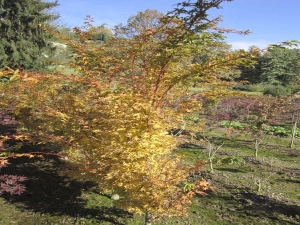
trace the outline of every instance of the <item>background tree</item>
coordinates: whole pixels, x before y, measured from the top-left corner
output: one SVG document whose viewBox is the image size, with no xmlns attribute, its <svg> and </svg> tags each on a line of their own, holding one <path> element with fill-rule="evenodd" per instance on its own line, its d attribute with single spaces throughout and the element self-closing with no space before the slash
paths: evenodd
<svg viewBox="0 0 300 225">
<path fill-rule="evenodd" d="M 216 107 L 207 112 L 208 114 L 207 119 L 214 122 L 219 121 L 226 121 L 226 126 L 234 128 L 242 133 L 249 135 L 253 139 L 255 150 L 255 157 L 259 157 L 258 156 L 259 149 L 264 137 L 268 132 L 266 128 L 270 125 L 276 121 L 276 116 L 282 114 L 285 103 L 285 100 L 277 98 L 262 96 L 264 97 L 254 97 L 231 97 L 223 99 Z M 239 125 L 235 125 L 235 121 L 239 123 Z"/>
<path fill-rule="evenodd" d="M 192 63 L 202 64 L 211 62 L 218 58 L 222 58 L 225 59 L 227 55 L 234 51 L 231 50 L 231 46 L 225 43 L 224 40 L 225 37 L 219 34 L 214 34 L 216 35 L 211 36 L 211 38 L 215 38 L 214 44 L 210 46 L 204 46 L 202 47 L 202 51 L 200 51 L 196 54 L 195 55 L 192 61 Z M 241 71 L 237 68 L 231 67 L 233 68 L 225 68 L 219 71 L 218 73 L 219 73 L 218 77 L 223 80 L 230 81 L 236 80 L 236 79 L 240 77 Z"/>
<path fill-rule="evenodd" d="M 114 31 L 116 36 L 121 36 L 129 38 L 135 37 L 134 36 L 144 32 L 148 29 L 154 29 L 158 27 L 160 23 L 160 19 L 165 15 L 156 10 L 147 9 L 146 11 L 139 11 L 137 15 L 129 17 L 127 21 L 127 25 L 120 24 L 116 25 Z"/>
<path fill-rule="evenodd" d="M 289 147 L 293 149 L 296 136 L 298 125 L 300 121 L 300 101 L 299 97 L 296 96 L 298 95 L 289 95 L 291 96 L 282 97 L 278 99 L 282 102 L 282 110 L 278 110 L 275 118 L 274 123 L 278 125 L 283 124 L 287 126 L 289 126 L 287 134 L 290 135 L 291 138 L 289 146 Z"/>
<path fill-rule="evenodd" d="M 0 0 L 0 38 L 1 42 L 0 49 L 0 68 L 4 68 L 8 66 L 13 69 L 18 68 L 29 70 L 37 70 L 45 68 L 47 57 L 54 49 L 51 43 L 51 35 L 44 31 L 43 26 L 59 17 L 46 11 L 58 5 L 57 1 L 51 2 L 46 2 L 39 0 Z"/>
<path fill-rule="evenodd" d="M 300 121 L 300 103 L 299 99 L 293 99 L 293 97 L 291 97 L 291 100 L 292 104 L 288 104 L 291 106 L 287 108 L 289 109 L 288 111 L 290 115 L 290 119 L 292 126 L 292 133 L 291 137 L 290 148 L 293 148 L 294 146 L 295 138 L 296 134 L 296 130 L 298 125 Z"/>
<path fill-rule="evenodd" d="M 107 43 L 109 40 L 113 35 L 112 31 L 108 28 L 104 26 L 100 26 L 96 27 L 92 27 L 90 28 L 90 32 L 93 34 L 91 35 L 93 40 L 96 41 L 100 41 L 104 43 Z"/>
<path fill-rule="evenodd" d="M 249 48 L 249 52 L 252 52 L 253 57 L 253 61 L 257 62 L 251 67 L 247 67 L 243 66 L 239 67 L 239 68 L 241 72 L 240 77 L 239 77 L 234 80 L 239 81 L 246 81 L 250 84 L 256 84 L 261 82 L 261 72 L 262 74 L 261 67 L 261 60 L 262 54 L 261 50 L 257 47 L 256 46 L 252 46 Z"/>
<path fill-rule="evenodd" d="M 267 52 L 261 57 L 261 71 L 262 69 L 261 77 L 261 81 L 271 84 L 280 85 L 287 85 L 295 83 L 299 83 L 299 62 L 300 54 L 298 49 L 292 49 L 275 46 L 270 48 L 269 48 Z"/>
</svg>

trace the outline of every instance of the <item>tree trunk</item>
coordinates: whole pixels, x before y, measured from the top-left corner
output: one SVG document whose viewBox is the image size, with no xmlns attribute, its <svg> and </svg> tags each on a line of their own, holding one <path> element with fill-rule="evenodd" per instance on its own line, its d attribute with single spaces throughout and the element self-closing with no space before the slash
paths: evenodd
<svg viewBox="0 0 300 225">
<path fill-rule="evenodd" d="M 147 210 L 146 209 L 145 216 L 145 220 L 144 225 L 151 225 L 151 219 L 150 212 Z"/>
<path fill-rule="evenodd" d="M 294 146 L 295 135 L 297 126 L 297 123 L 294 123 L 292 129 L 292 135 L 290 144 L 290 148 L 293 148 Z"/>
<path fill-rule="evenodd" d="M 214 157 L 213 150 L 213 146 L 209 141 L 209 161 L 210 165 L 211 173 L 214 173 L 213 164 L 213 155 Z"/>
<path fill-rule="evenodd" d="M 258 157 L 258 153 L 259 147 L 260 142 L 258 138 L 256 138 L 255 141 L 255 157 L 257 158 Z"/>
<path fill-rule="evenodd" d="M 258 194 L 261 190 L 262 186 L 262 182 L 260 181 L 258 181 L 257 185 L 256 183 L 257 187 L 257 192 Z"/>
<path fill-rule="evenodd" d="M 213 164 L 213 159 L 211 158 L 209 158 L 210 167 L 212 175 L 214 173 Z"/>
<path fill-rule="evenodd" d="M 299 120 L 299 114 L 295 115 L 293 117 L 294 122 L 292 128 L 292 135 L 290 144 L 290 148 L 293 148 L 294 146 L 295 135 L 296 135 L 297 124 Z"/>
</svg>

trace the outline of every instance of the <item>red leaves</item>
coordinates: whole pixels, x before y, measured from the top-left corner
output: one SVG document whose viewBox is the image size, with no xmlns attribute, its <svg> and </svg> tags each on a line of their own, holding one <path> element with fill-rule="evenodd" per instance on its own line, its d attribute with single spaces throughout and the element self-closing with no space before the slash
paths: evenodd
<svg viewBox="0 0 300 225">
<path fill-rule="evenodd" d="M 1 194 L 5 192 L 12 194 L 10 195 L 17 194 L 22 194 L 25 190 L 25 186 L 19 183 L 22 182 L 23 182 L 28 179 L 27 178 L 22 176 L 6 175 L 2 175 L 1 177 L 0 175 L 0 194 Z"/>
</svg>

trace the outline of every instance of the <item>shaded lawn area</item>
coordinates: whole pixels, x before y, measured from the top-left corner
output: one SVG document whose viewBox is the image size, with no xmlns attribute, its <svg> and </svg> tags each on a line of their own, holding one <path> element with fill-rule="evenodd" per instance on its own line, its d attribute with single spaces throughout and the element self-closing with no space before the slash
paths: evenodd
<svg viewBox="0 0 300 225">
<path fill-rule="evenodd" d="M 0 203 L 1 207 L 0 220 L 3 224 L 17 223 L 24 224 L 86 224 L 85 221 L 88 221 L 93 224 L 124 224 L 119 222 L 120 218 L 123 220 L 127 218 L 131 218 L 132 214 L 114 207 L 111 200 L 106 196 L 99 194 L 99 185 L 82 177 L 82 179 L 71 177 L 65 172 L 69 170 L 78 173 L 77 177 L 81 177 L 79 171 L 69 166 L 56 157 L 46 155 L 42 158 L 34 158 L 22 157 L 11 159 L 9 166 L 2 169 L 0 173 L 5 174 L 24 176 L 28 178 L 23 184 L 26 186 L 26 192 L 20 195 L 3 194 Z M 28 146 L 20 150 L 25 152 L 36 151 L 36 147 Z M 14 214 L 5 211 L 5 207 L 8 210 L 14 210 L 18 212 Z M 15 207 L 6 207 L 7 205 Z"/>
</svg>

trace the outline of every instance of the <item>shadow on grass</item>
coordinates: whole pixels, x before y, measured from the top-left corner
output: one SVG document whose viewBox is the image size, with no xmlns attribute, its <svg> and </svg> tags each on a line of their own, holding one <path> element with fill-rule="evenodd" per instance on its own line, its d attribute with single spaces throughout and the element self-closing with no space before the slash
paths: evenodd
<svg viewBox="0 0 300 225">
<path fill-rule="evenodd" d="M 300 184 L 300 180 L 285 179 L 277 179 L 277 181 L 281 182 L 285 182 L 297 184 Z"/>
<path fill-rule="evenodd" d="M 241 193 L 234 196 L 225 194 L 217 194 L 213 193 L 205 197 L 209 207 L 213 206 L 221 208 L 221 211 L 219 208 L 219 213 L 223 215 L 224 217 L 229 218 L 241 219 L 242 222 L 248 221 L 252 221 L 251 225 L 252 224 L 267 224 L 271 221 L 272 224 L 292 224 L 296 225 L 300 224 L 299 214 L 300 210 L 300 205 L 292 205 L 286 204 L 282 202 L 271 199 L 265 196 L 259 195 L 252 193 Z"/>
<path fill-rule="evenodd" d="M 216 168 L 216 170 L 221 171 L 229 172 L 234 173 L 245 173 L 245 171 L 239 169 L 233 168 Z"/>
<path fill-rule="evenodd" d="M 289 202 L 279 200 L 253 192 L 249 189 L 244 187 L 239 187 L 234 184 L 226 184 L 222 178 L 218 179 L 215 174 L 211 179 L 213 180 L 216 186 L 216 190 L 211 193 L 199 202 L 205 202 L 201 207 L 208 207 L 217 210 L 211 206 L 217 207 L 221 215 L 227 218 L 241 219 L 243 224 L 248 224 L 249 220 L 256 224 L 266 224 L 270 222 L 270 224 L 300 224 L 300 205 L 293 201 Z"/>
<path fill-rule="evenodd" d="M 76 218 L 93 218 L 93 221 L 104 221 L 109 222 L 112 224 L 123 224 L 118 221 L 121 219 L 131 218 L 132 214 L 122 210 L 112 207 L 107 203 L 111 200 L 102 200 L 106 197 L 99 198 L 92 206 L 87 206 L 88 202 L 87 199 L 82 197 L 83 191 L 86 193 L 88 191 L 92 192 L 92 189 L 96 189 L 98 186 L 95 182 L 74 179 L 65 175 L 61 177 L 60 172 L 64 166 L 64 162 L 60 161 L 57 157 L 49 156 L 45 156 L 44 159 L 36 158 L 21 157 L 10 160 L 9 166 L 1 170 L 1 174 L 6 174 L 24 176 L 28 178 L 23 184 L 27 187 L 25 192 L 19 196 L 15 195 L 3 194 L 2 197 L 7 201 L 25 210 L 36 212 L 43 214 L 47 213 L 54 216 L 68 216 Z"/>
<path fill-rule="evenodd" d="M 292 152 L 294 153 L 289 153 L 288 156 L 291 157 L 300 157 L 300 153 L 298 152 Z M 298 151 L 299 151 L 299 150 L 298 149 Z"/>
<path fill-rule="evenodd" d="M 242 209 L 240 210 L 252 212 L 260 216 L 268 217 L 273 220 L 277 220 L 280 224 L 287 224 L 287 221 L 280 220 L 280 217 L 275 214 L 280 214 L 285 216 L 285 217 L 290 219 L 290 221 L 288 221 L 288 224 L 299 224 L 300 222 L 299 216 L 300 214 L 300 206 L 298 205 L 292 205 L 281 202 L 274 199 L 269 198 L 265 196 L 260 195 L 253 193 L 243 193 L 241 194 L 244 200 L 247 199 L 253 202 L 253 204 L 251 205 L 246 206 Z"/>
<path fill-rule="evenodd" d="M 197 144 L 190 143 L 186 142 L 188 143 L 181 144 L 177 147 L 180 148 L 185 148 L 196 149 L 200 149 L 198 150 L 203 149 L 207 149 L 205 147 Z"/>
</svg>

